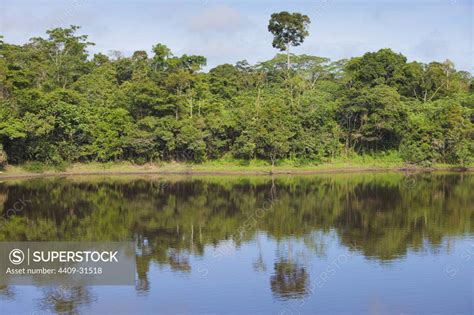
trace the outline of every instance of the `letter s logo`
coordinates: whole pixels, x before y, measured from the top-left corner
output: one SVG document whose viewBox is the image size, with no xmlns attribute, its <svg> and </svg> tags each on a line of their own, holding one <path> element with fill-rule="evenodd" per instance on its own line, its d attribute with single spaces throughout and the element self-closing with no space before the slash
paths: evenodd
<svg viewBox="0 0 474 315">
<path fill-rule="evenodd" d="M 12 264 L 17 265 L 21 264 L 24 260 L 25 256 L 22 250 L 18 249 L 14 249 L 10 252 L 9 257 L 9 259 Z"/>
</svg>

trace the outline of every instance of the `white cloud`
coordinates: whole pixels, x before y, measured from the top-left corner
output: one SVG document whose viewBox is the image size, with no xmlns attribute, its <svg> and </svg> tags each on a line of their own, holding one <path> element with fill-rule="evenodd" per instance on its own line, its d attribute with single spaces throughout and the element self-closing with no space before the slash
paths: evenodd
<svg viewBox="0 0 474 315">
<path fill-rule="evenodd" d="M 189 30 L 194 32 L 214 32 L 229 33 L 236 32 L 247 26 L 248 22 L 239 11 L 231 7 L 223 5 L 206 8 L 194 16 L 191 16 L 187 24 Z"/>
<path fill-rule="evenodd" d="M 272 57 L 278 51 L 271 47 L 271 36 L 266 29 L 270 14 L 283 10 L 308 14 L 312 20 L 309 36 L 301 46 L 295 48 L 293 52 L 323 56 L 334 59 L 357 56 L 365 52 L 387 47 L 405 54 L 409 59 L 427 62 L 449 58 L 455 62 L 459 69 L 474 70 L 472 54 L 473 20 L 474 6 L 472 0 L 435 1 L 429 6 L 425 0 L 397 1 L 393 0 L 347 1 L 268 0 L 264 1 L 210 0 L 194 1 L 149 0 L 129 1 L 124 0 L 108 1 L 76 0 L 72 1 L 32 0 L 0 0 L 0 34 L 5 36 L 5 41 L 13 43 L 23 43 L 33 36 L 44 36 L 48 28 L 73 24 L 82 26 L 80 33 L 90 35 L 89 39 L 97 44 L 90 51 L 106 53 L 110 50 L 119 50 L 130 53 L 136 50 L 150 50 L 155 43 L 167 44 L 176 54 L 199 54 L 208 58 L 208 63 L 211 67 L 221 63 L 231 63 L 244 59 L 254 62 L 262 61 Z"/>
</svg>

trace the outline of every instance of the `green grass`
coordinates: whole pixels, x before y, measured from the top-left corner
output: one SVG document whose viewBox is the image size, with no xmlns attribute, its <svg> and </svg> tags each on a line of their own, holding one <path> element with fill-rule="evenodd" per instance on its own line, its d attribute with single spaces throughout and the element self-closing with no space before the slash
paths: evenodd
<svg viewBox="0 0 474 315">
<path fill-rule="evenodd" d="M 48 164 L 40 162 L 28 162 L 20 166 L 26 172 L 36 173 L 53 172 L 63 172 L 67 171 L 67 170 L 70 165 L 69 163 L 52 164 Z"/>
<path fill-rule="evenodd" d="M 365 168 L 370 168 L 374 167 L 381 168 L 387 168 L 404 167 L 406 165 L 396 152 L 380 153 L 376 156 L 366 155 L 356 155 L 348 157 L 341 157 L 324 161 L 293 160 L 287 159 L 278 160 L 274 169 L 279 170 L 286 169 L 291 170 L 296 169 L 300 170 L 321 169 L 348 168 L 356 167 Z M 200 170 L 272 170 L 271 162 L 260 160 L 242 160 L 230 158 L 224 158 L 222 159 L 209 161 L 198 164 L 193 164 L 193 169 Z"/>
<path fill-rule="evenodd" d="M 96 173 L 108 172 L 113 173 L 142 172 L 159 172 L 184 173 L 193 171 L 204 172 L 285 172 L 337 170 L 361 170 L 374 169 L 387 170 L 401 168 L 416 168 L 416 166 L 407 164 L 399 157 L 398 153 L 393 151 L 374 155 L 356 155 L 331 159 L 322 162 L 302 160 L 294 160 L 286 159 L 277 161 L 274 168 L 270 162 L 262 160 L 244 160 L 227 157 L 217 160 L 206 161 L 202 163 L 189 163 L 167 162 L 138 164 L 126 161 L 101 163 L 96 162 L 54 165 L 45 164 L 38 162 L 29 162 L 22 165 L 11 166 L 7 166 L 3 174 L 11 175 L 33 173 L 58 173 L 65 172 L 77 174 Z M 433 164 L 432 168 L 447 169 L 460 166 L 456 165 L 439 164 Z"/>
</svg>

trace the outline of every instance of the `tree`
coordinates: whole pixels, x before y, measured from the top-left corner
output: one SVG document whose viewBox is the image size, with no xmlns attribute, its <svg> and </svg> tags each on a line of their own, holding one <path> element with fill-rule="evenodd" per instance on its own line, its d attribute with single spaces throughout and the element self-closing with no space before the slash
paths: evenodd
<svg viewBox="0 0 474 315">
<path fill-rule="evenodd" d="M 272 46 L 282 51 L 286 50 L 287 56 L 287 70 L 289 71 L 291 66 L 290 59 L 290 46 L 299 46 L 309 34 L 308 27 L 311 21 L 309 17 L 300 13 L 291 13 L 284 11 L 272 14 L 269 22 L 268 29 L 274 36 Z"/>
<path fill-rule="evenodd" d="M 414 97 L 424 102 L 432 101 L 461 92 L 468 92 L 471 77 L 470 73 L 463 71 L 456 71 L 454 65 L 451 61 L 447 60 L 442 63 L 436 62 L 432 62 L 428 64 L 424 64 L 417 62 L 407 63 L 404 69 L 405 75 L 405 81 L 401 89 L 401 93 L 410 97 Z"/>
<path fill-rule="evenodd" d="M 55 85 L 64 89 L 75 81 L 83 74 L 88 72 L 89 63 L 87 60 L 88 55 L 86 50 L 88 46 L 95 44 L 87 41 L 87 35 L 82 35 L 76 36 L 75 33 L 81 27 L 72 25 L 70 28 L 56 28 L 45 32 L 50 36 L 46 39 L 37 37 L 30 40 L 30 44 L 36 53 L 46 60 L 42 62 L 49 65 L 48 70 L 50 76 Z"/>
<path fill-rule="evenodd" d="M 163 70 L 165 70 L 167 65 L 167 60 L 171 57 L 173 56 L 170 49 L 165 45 L 159 43 L 154 46 L 153 46 L 152 50 L 154 54 L 152 61 L 152 66 L 154 71 Z"/>
<path fill-rule="evenodd" d="M 225 99 L 228 99 L 236 95 L 239 89 L 239 70 L 232 65 L 228 64 L 224 64 L 216 67 L 210 70 L 209 75 L 210 79 L 211 91 L 216 94 Z"/>
<path fill-rule="evenodd" d="M 103 109 L 97 112 L 90 120 L 87 126 L 88 136 L 91 139 L 90 144 L 84 145 L 82 155 L 96 161 L 103 161 L 117 160 L 123 157 L 124 150 L 127 146 L 128 137 L 133 127 L 130 115 L 125 109 L 117 108 L 119 109 Z"/>
<path fill-rule="evenodd" d="M 395 89 L 385 85 L 379 85 L 371 89 L 366 88 L 348 91 L 346 96 L 342 101 L 339 110 L 339 115 L 340 123 L 346 133 L 346 148 L 354 148 L 374 150 L 396 148 L 400 142 L 401 132 L 406 123 L 406 118 L 405 105 L 400 101 L 400 96 Z"/>
<path fill-rule="evenodd" d="M 405 77 L 404 68 L 406 64 L 406 57 L 400 54 L 395 53 L 390 49 L 382 49 L 378 51 L 366 53 L 361 57 L 357 57 L 350 60 L 346 65 L 346 69 L 351 75 L 351 82 L 354 87 L 359 88 L 366 86 L 372 87 L 378 85 L 384 84 L 398 89 L 405 82 Z"/>
</svg>

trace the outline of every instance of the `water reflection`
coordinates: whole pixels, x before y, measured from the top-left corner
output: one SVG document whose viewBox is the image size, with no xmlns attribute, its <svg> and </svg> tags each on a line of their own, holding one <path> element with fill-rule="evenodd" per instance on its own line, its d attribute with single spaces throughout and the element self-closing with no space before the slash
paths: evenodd
<svg viewBox="0 0 474 315">
<path fill-rule="evenodd" d="M 311 271 L 313 261 L 326 257 L 330 246 L 338 246 L 380 264 L 394 262 L 407 257 L 407 253 L 428 251 L 432 254 L 447 244 L 444 240 L 454 237 L 461 237 L 473 234 L 474 202 L 474 176 L 467 174 L 419 174 L 410 178 L 409 186 L 403 174 L 386 174 L 332 175 L 269 178 L 229 177 L 168 178 L 148 177 L 106 177 L 38 179 L 22 181 L 6 181 L 0 184 L 1 241 L 83 240 L 104 241 L 133 240 L 136 244 L 137 285 L 135 289 L 138 294 L 147 294 L 157 280 L 150 274 L 154 264 L 191 280 L 197 274 L 205 274 L 195 259 L 202 259 L 217 264 L 249 245 L 253 251 L 248 263 L 252 273 L 267 276 L 267 285 L 276 299 L 286 300 L 307 298 L 319 275 Z M 39 298 L 38 308 L 54 312 L 75 312 L 85 305 L 95 305 L 96 299 L 88 287 L 80 288 L 43 288 L 43 296 Z M 11 287 L 0 288 L 2 299 L 15 299 L 15 292 Z M 273 256 L 267 255 L 269 240 L 275 245 Z M 27 200 L 21 208 L 14 204 L 20 200 Z"/>
<path fill-rule="evenodd" d="M 87 287 L 74 287 L 62 285 L 58 287 L 45 287 L 41 290 L 43 295 L 38 302 L 40 310 L 62 314 L 76 314 L 81 306 L 88 305 L 92 303 L 94 299 L 93 295 Z"/>
</svg>

